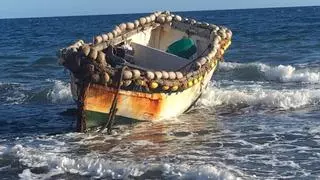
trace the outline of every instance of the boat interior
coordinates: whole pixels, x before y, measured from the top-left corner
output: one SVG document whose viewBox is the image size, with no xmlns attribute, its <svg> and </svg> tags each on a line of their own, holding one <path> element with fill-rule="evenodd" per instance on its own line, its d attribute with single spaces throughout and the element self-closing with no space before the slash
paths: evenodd
<svg viewBox="0 0 320 180">
<path fill-rule="evenodd" d="M 124 59 L 134 64 L 148 69 L 157 70 L 170 70 L 172 71 L 177 70 L 196 58 L 204 55 L 209 51 L 208 48 L 210 42 L 209 38 L 205 38 L 195 34 L 189 35 L 187 31 L 183 31 L 179 29 L 174 28 L 168 24 L 153 27 L 149 27 L 134 34 L 126 39 L 122 46 L 130 50 L 125 52 L 132 52 L 130 53 L 126 53 Z M 195 47 L 195 51 L 192 55 L 187 57 L 183 57 L 173 53 L 168 52 L 168 47 L 183 38 L 187 38 L 193 41 Z"/>
</svg>

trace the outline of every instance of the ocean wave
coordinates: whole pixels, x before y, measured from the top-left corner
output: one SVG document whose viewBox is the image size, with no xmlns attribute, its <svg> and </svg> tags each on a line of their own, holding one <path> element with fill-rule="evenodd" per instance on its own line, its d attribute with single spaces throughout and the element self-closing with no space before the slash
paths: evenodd
<svg viewBox="0 0 320 180">
<path fill-rule="evenodd" d="M 3 146 L 0 145 L 0 155 L 4 154 L 7 150 L 7 147 Z"/>
<path fill-rule="evenodd" d="M 292 82 L 311 83 L 316 84 L 320 83 L 320 74 L 319 69 L 301 68 L 297 69 L 296 67 L 289 65 L 285 65 L 271 66 L 261 63 L 250 63 L 246 64 L 229 62 L 225 62 L 220 64 L 219 69 L 220 71 L 224 72 L 237 71 L 234 73 L 246 73 L 249 75 L 246 77 L 248 80 L 252 80 L 249 78 L 255 79 L 258 77 L 270 81 L 276 81 L 284 83 L 288 82 Z M 233 78 L 237 78 L 237 74 L 235 74 Z"/>
<path fill-rule="evenodd" d="M 73 102 L 73 100 L 69 83 L 58 80 L 46 80 L 51 83 L 45 85 L 44 87 L 38 88 L 31 87 L 27 84 L 13 83 L 0 83 L 0 96 L 1 104 L 9 105 L 20 104 L 40 102 L 43 103 L 58 103 L 56 104 L 65 103 L 69 103 Z"/>
<path fill-rule="evenodd" d="M 311 134 L 315 134 L 313 135 L 319 134 L 320 136 L 320 127 L 318 126 L 316 127 L 314 127 L 309 130 L 310 135 Z M 319 138 L 319 140 L 320 140 L 320 139 Z"/>
<path fill-rule="evenodd" d="M 29 169 L 24 169 L 23 172 L 18 175 L 20 179 L 21 180 L 43 180 L 50 179 L 50 178 L 60 174 L 60 171 L 57 170 L 55 171 L 52 170 L 45 174 L 41 174 L 31 173 L 33 172 Z"/>
<path fill-rule="evenodd" d="M 148 179 L 156 177 L 170 177 L 174 179 L 240 179 L 234 174 L 226 169 L 222 169 L 209 164 L 200 165 L 178 164 L 159 162 L 160 163 L 144 161 L 140 163 L 130 159 L 115 161 L 92 152 L 82 156 L 74 156 L 61 153 L 46 151 L 36 148 L 19 144 L 14 146 L 7 152 L 19 159 L 19 162 L 27 167 L 18 175 L 22 179 L 44 179 L 58 176 L 67 173 L 75 174 L 88 177 L 97 178 L 125 179 L 132 178 L 137 178 Z M 33 168 L 43 169 L 43 171 L 31 172 Z"/>
<path fill-rule="evenodd" d="M 52 89 L 51 88 L 47 94 L 47 98 L 53 103 L 69 103 L 73 102 L 72 94 L 71 92 L 70 83 L 68 83 L 58 80 L 47 80 L 54 83 Z"/>
<path fill-rule="evenodd" d="M 206 107 L 227 106 L 229 105 L 234 106 L 240 105 L 257 106 L 267 107 L 274 108 L 278 108 L 286 110 L 291 109 L 301 108 L 308 105 L 317 104 L 320 102 L 320 90 L 303 89 L 299 90 L 288 89 L 280 90 L 270 89 L 266 89 L 260 86 L 253 87 L 237 88 L 221 88 L 210 86 L 204 93 L 202 97 L 198 102 L 198 105 Z"/>
</svg>

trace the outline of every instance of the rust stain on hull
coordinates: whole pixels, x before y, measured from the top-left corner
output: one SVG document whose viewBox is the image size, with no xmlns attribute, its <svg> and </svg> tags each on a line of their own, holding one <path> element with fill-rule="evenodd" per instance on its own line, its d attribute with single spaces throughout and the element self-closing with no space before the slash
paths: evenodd
<svg viewBox="0 0 320 180">
<path fill-rule="evenodd" d="M 158 119 L 162 108 L 163 97 L 160 93 L 152 94 L 137 92 L 128 91 L 120 90 L 117 103 L 118 113 L 123 116 L 132 118 L 140 120 L 153 120 Z M 112 88 L 107 87 L 95 84 L 91 84 L 86 93 L 86 97 L 84 103 L 84 109 L 87 110 L 104 113 L 109 113 L 115 94 L 116 90 Z"/>
</svg>

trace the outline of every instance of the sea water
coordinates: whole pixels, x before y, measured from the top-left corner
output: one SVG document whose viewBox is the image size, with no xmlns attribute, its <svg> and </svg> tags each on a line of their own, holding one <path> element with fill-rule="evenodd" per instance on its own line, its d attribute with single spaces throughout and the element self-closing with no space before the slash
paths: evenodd
<svg viewBox="0 0 320 180">
<path fill-rule="evenodd" d="M 14 19 L 0 19 L 0 173 L 0 179 L 296 179 L 320 179 L 320 173 L 320 15 L 320 7 L 289 8 L 186 12 L 178 13 L 190 18 L 226 26 L 233 30 L 233 42 L 225 57 L 225 62 L 221 63 L 208 88 L 192 110 L 178 117 L 161 121 L 140 123 L 116 126 L 111 136 L 94 132 L 85 134 L 75 133 L 75 117 L 65 111 L 76 107 L 71 96 L 68 72 L 57 64 L 56 51 L 80 39 L 91 41 L 94 36 L 111 30 L 116 24 L 133 20 L 145 14 L 109 15 L 97 16 L 38 18 Z"/>
</svg>

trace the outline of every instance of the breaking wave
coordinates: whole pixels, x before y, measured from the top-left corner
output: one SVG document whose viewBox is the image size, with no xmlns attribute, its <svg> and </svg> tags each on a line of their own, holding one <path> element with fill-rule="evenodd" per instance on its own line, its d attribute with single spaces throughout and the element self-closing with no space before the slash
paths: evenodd
<svg viewBox="0 0 320 180">
<path fill-rule="evenodd" d="M 308 68 L 297 68 L 293 66 L 289 65 L 285 65 L 271 66 L 261 63 L 250 63 L 246 64 L 229 62 L 221 63 L 219 67 L 220 71 L 225 72 L 235 71 L 234 78 L 237 78 L 237 75 L 245 73 L 248 76 L 244 77 L 248 80 L 256 79 L 258 77 L 265 80 L 272 81 L 282 82 L 283 83 L 288 82 L 292 82 L 311 83 L 316 84 L 320 83 L 320 71 L 319 73 L 320 68 L 316 68 L 312 69 Z"/>
<path fill-rule="evenodd" d="M 63 82 L 59 80 L 54 80 L 52 81 L 54 84 L 52 88 L 47 94 L 48 99 L 52 102 L 55 103 L 69 103 L 73 102 L 72 95 L 70 87 L 70 83 Z"/>
<path fill-rule="evenodd" d="M 253 87 L 249 87 L 241 88 L 242 87 L 234 88 L 220 88 L 211 86 L 204 92 L 203 97 L 199 100 L 198 104 L 205 107 L 226 106 L 248 105 L 249 106 L 257 106 L 273 108 L 278 108 L 286 110 L 291 109 L 301 108 L 306 106 L 320 103 L 320 90 L 304 89 L 299 90 L 287 89 L 282 90 L 270 89 L 266 89 L 260 86 Z"/>
<path fill-rule="evenodd" d="M 59 178 L 59 175 L 62 175 L 66 173 L 94 178 L 95 179 L 105 178 L 110 179 L 129 179 L 133 178 L 146 179 L 150 179 L 162 177 L 171 177 L 171 179 L 239 179 L 235 174 L 227 169 L 223 169 L 209 164 L 192 165 L 184 163 L 157 162 L 146 160 L 139 162 L 125 158 L 125 159 L 113 160 L 100 154 L 93 152 L 83 155 L 74 156 L 68 153 L 70 147 L 66 146 L 66 144 L 61 144 L 49 145 L 43 144 L 38 147 L 32 147 L 28 145 L 17 144 L 12 147 L 4 148 L 0 149 L 0 155 L 9 155 L 17 158 L 24 167 L 24 170 L 18 175 L 22 179 L 42 179 Z"/>
<path fill-rule="evenodd" d="M 73 100 L 69 83 L 58 80 L 46 80 L 50 83 L 41 88 L 36 88 L 28 86 L 28 84 L 12 83 L 0 83 L 0 96 L 1 104 L 10 105 L 18 104 L 47 102 L 52 103 L 72 103 Z"/>
</svg>

